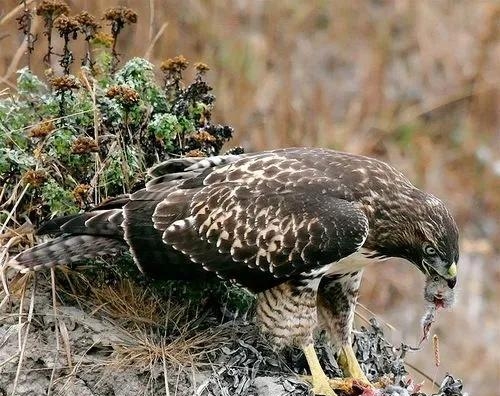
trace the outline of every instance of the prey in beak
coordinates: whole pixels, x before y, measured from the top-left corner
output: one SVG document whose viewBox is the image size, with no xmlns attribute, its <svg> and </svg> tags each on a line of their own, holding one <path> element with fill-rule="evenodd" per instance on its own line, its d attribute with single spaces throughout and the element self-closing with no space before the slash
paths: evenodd
<svg viewBox="0 0 500 396">
<path fill-rule="evenodd" d="M 456 266 L 454 263 L 449 270 L 449 278 L 444 278 L 438 274 L 427 277 L 424 292 L 424 299 L 428 302 L 427 309 L 422 319 L 422 324 L 423 336 L 419 343 L 419 347 L 428 337 L 432 323 L 435 321 L 438 308 L 448 308 L 452 306 L 455 300 L 455 293 L 453 289 L 456 283 Z"/>
</svg>

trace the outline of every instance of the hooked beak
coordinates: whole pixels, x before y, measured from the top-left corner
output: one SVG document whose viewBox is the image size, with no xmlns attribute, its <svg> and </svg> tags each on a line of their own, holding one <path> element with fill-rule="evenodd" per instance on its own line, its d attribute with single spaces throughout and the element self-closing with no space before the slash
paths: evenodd
<svg viewBox="0 0 500 396">
<path fill-rule="evenodd" d="M 456 284 L 457 267 L 455 262 L 453 262 L 450 266 L 448 270 L 448 276 L 446 280 L 448 285 L 449 288 L 450 286 L 450 289 L 453 289 Z"/>
<path fill-rule="evenodd" d="M 452 289 L 456 285 L 458 272 L 456 262 L 453 262 L 448 268 L 445 262 L 440 260 L 437 262 L 430 263 L 425 260 L 421 261 L 421 266 L 419 266 L 423 272 L 429 276 L 436 274 L 443 278 L 447 283 L 449 288 Z"/>
</svg>

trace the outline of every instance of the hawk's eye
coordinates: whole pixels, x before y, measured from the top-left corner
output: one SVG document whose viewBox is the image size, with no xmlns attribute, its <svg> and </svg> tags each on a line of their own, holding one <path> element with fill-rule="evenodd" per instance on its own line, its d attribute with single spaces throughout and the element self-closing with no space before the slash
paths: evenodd
<svg viewBox="0 0 500 396">
<path fill-rule="evenodd" d="M 432 246 L 429 244 L 425 244 L 423 248 L 424 252 L 427 256 L 435 256 L 437 254 L 437 250 Z"/>
</svg>

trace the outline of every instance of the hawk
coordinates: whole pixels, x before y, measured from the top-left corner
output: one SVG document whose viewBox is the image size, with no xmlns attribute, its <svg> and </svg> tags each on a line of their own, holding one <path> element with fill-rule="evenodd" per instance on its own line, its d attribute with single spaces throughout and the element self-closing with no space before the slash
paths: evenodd
<svg viewBox="0 0 500 396">
<path fill-rule="evenodd" d="M 142 272 L 156 278 L 189 279 L 213 275 L 246 288 L 257 294 L 256 318 L 261 330 L 278 346 L 294 345 L 303 349 L 312 374 L 313 391 L 317 394 L 335 395 L 313 349 L 313 331 L 318 328 L 326 331 L 339 353 L 339 362 L 346 376 L 368 382 L 355 357 L 351 344 L 351 329 L 363 268 L 368 262 L 393 257 L 405 258 L 426 276 L 424 298 L 435 307 L 446 307 L 452 305 L 458 259 L 458 232 L 456 224 L 443 202 L 437 198 L 416 188 L 401 173 L 385 163 L 372 158 L 320 148 L 289 148 L 258 153 L 201 158 L 177 158 L 161 163 L 150 170 L 151 179 L 142 190 L 107 202 L 88 212 L 54 219 L 42 228 L 41 233 L 59 233 L 57 238 L 19 254 L 7 264 L 24 272 L 99 256 L 128 249 Z"/>
</svg>

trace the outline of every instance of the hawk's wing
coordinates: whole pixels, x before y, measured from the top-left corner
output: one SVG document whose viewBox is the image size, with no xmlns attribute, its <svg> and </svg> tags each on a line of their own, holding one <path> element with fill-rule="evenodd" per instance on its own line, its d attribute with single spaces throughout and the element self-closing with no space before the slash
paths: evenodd
<svg viewBox="0 0 500 396">
<path fill-rule="evenodd" d="M 225 156 L 202 159 L 177 159 L 168 161 L 153 168 L 151 173 L 155 178 L 143 189 L 129 196 L 125 196 L 109 201 L 89 212 L 54 220 L 44 228 L 46 232 L 63 234 L 56 239 L 28 250 L 13 258 L 8 264 L 23 270 L 36 269 L 116 252 L 122 246 L 128 245 L 137 264 L 145 273 L 158 277 L 173 279 L 190 279 L 214 275 L 239 283 L 255 291 L 266 289 L 291 278 L 315 270 L 355 252 L 363 243 L 368 232 L 368 220 L 357 204 L 345 199 L 349 194 L 339 178 L 325 175 L 325 170 L 332 166 L 323 151 L 305 151 L 296 149 L 237 156 Z"/>
<path fill-rule="evenodd" d="M 268 155 L 260 159 L 256 156 L 231 158 L 228 164 L 214 166 L 207 161 L 206 167 L 194 165 L 185 169 L 185 180 L 182 173 L 162 174 L 156 170 L 157 179 L 148 184 L 146 189 L 132 195 L 131 202 L 125 208 L 125 234 L 135 253 L 141 256 L 141 246 L 134 243 L 134 236 L 139 237 L 145 230 L 134 232 L 136 218 L 135 211 L 141 210 L 144 201 L 154 201 L 153 196 L 162 197 L 160 201 L 150 208 L 154 228 L 160 232 L 163 243 L 181 253 L 200 268 L 224 278 L 254 289 L 264 289 L 296 275 L 314 270 L 347 256 L 359 249 L 368 234 L 368 221 L 362 210 L 354 204 L 335 196 L 335 190 L 328 187 L 333 182 L 315 169 L 303 165 L 300 161 L 277 155 Z M 169 263 L 154 263 L 136 258 L 147 273 L 151 265 L 169 266 Z"/>
</svg>

